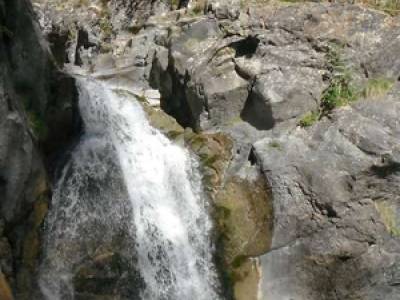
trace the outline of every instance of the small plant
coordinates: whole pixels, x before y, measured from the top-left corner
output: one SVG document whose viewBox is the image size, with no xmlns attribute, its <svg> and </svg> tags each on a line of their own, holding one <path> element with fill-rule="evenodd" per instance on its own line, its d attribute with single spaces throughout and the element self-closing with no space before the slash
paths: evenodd
<svg viewBox="0 0 400 300">
<path fill-rule="evenodd" d="M 180 1 L 178 0 L 170 0 L 170 3 L 173 9 L 178 9 L 179 7 Z"/>
<path fill-rule="evenodd" d="M 352 102 L 356 101 L 358 97 L 357 93 L 351 82 L 352 80 L 351 74 L 350 70 L 346 67 L 344 62 L 341 57 L 339 49 L 337 45 L 331 45 L 327 54 L 328 61 L 331 69 L 332 75 L 329 86 L 323 93 L 321 100 L 321 115 L 325 115 L 330 113 L 334 108 L 350 104 Z"/>
<path fill-rule="evenodd" d="M 143 94 L 139 95 L 136 95 L 137 100 L 142 103 L 147 103 L 148 101 L 147 97 Z"/>
<path fill-rule="evenodd" d="M 378 97 L 383 96 L 392 88 L 394 83 L 392 80 L 383 77 L 379 77 L 381 78 L 370 79 L 367 83 L 365 87 L 362 92 L 362 96 L 366 98 L 373 97 Z"/>
<path fill-rule="evenodd" d="M 200 15 L 204 12 L 204 8 L 202 4 L 203 3 L 200 3 L 196 2 L 192 8 L 191 7 L 190 14 L 194 16 Z"/>
<path fill-rule="evenodd" d="M 312 111 L 303 116 L 303 117 L 299 122 L 299 126 L 303 127 L 307 127 L 311 126 L 316 122 L 317 122 L 320 116 L 320 113 L 318 112 Z"/>
<path fill-rule="evenodd" d="M 101 30 L 104 34 L 106 37 L 110 37 L 112 35 L 112 31 L 113 29 L 112 25 L 110 21 L 107 17 L 102 17 L 104 18 L 100 19 L 99 24 Z"/>
</svg>

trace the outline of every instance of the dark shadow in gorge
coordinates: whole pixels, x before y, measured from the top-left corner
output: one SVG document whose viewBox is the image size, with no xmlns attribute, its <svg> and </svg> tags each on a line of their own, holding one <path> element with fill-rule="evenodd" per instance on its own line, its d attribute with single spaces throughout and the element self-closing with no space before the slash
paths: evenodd
<svg viewBox="0 0 400 300">
<path fill-rule="evenodd" d="M 266 102 L 264 98 L 260 96 L 255 92 L 251 91 L 249 96 L 241 113 L 241 119 L 254 127 L 259 130 L 269 130 L 273 128 L 275 124 L 270 104 Z"/>
</svg>

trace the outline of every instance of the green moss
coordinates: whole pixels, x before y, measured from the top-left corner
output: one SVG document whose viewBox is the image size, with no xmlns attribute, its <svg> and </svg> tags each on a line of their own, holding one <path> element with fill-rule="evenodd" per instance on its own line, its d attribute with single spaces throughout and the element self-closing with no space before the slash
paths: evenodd
<svg viewBox="0 0 400 300">
<path fill-rule="evenodd" d="M 269 147 L 281 150 L 282 148 L 280 144 L 276 141 L 272 141 L 269 143 Z"/>
<path fill-rule="evenodd" d="M 238 268 L 248 259 L 247 256 L 243 255 L 239 255 L 237 256 L 233 259 L 233 260 L 231 264 L 233 268 Z"/>
<path fill-rule="evenodd" d="M 316 122 L 317 122 L 320 116 L 319 112 L 313 112 L 315 111 L 311 112 L 310 112 L 303 116 L 301 120 L 299 122 L 299 126 L 303 127 L 307 127 L 311 126 Z"/>
<path fill-rule="evenodd" d="M 218 218 L 226 219 L 230 217 L 231 215 L 231 209 L 228 208 L 223 206 L 216 206 L 216 210 L 218 215 Z"/>
<path fill-rule="evenodd" d="M 373 97 L 378 97 L 383 96 L 392 88 L 394 83 L 393 80 L 383 77 L 378 78 L 370 79 L 367 83 L 365 87 L 362 92 L 362 96 L 366 98 Z"/>
<path fill-rule="evenodd" d="M 38 113 L 32 111 L 28 111 L 28 117 L 29 125 L 33 132 L 35 136 L 38 140 L 45 140 L 48 134 L 48 129 L 46 124 L 44 120 L 42 119 Z"/>
<path fill-rule="evenodd" d="M 145 95 L 137 95 L 136 97 L 139 102 L 143 103 L 147 103 L 148 101 Z"/>
</svg>

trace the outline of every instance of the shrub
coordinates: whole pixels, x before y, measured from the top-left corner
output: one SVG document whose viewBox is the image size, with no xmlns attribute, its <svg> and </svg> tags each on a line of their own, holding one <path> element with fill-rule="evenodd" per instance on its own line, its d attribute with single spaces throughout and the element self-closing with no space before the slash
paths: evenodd
<svg viewBox="0 0 400 300">
<path fill-rule="evenodd" d="M 339 46 L 335 45 L 330 45 L 329 50 L 327 54 L 328 63 L 331 70 L 332 76 L 328 87 L 323 93 L 321 100 L 321 115 L 325 115 L 330 113 L 334 108 L 350 104 L 352 102 L 357 100 L 358 96 L 356 91 L 351 82 L 352 80 L 351 72 L 341 57 L 340 52 Z"/>
</svg>

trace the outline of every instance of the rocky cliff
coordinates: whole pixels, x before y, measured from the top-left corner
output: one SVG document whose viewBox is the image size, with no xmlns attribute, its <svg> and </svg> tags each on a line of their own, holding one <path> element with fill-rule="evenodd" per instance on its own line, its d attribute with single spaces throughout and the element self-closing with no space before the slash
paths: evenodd
<svg viewBox="0 0 400 300">
<path fill-rule="evenodd" d="M 40 299 L 35 279 L 41 246 L 41 226 L 47 210 L 55 166 L 62 163 L 65 151 L 79 134 L 79 117 L 75 109 L 74 81 L 62 71 L 86 74 L 127 87 L 134 87 L 152 124 L 176 142 L 189 148 L 199 157 L 204 182 L 211 200 L 216 232 L 217 258 L 226 299 L 319 299 L 399 299 L 400 269 L 400 123 L 400 18 L 384 12 L 357 5 L 328 3 L 302 3 L 228 0 L 203 1 L 77 0 L 59 1 L 33 0 L 33 6 L 27 1 L 6 1 L 1 2 L 1 45 L 0 52 L 2 125 L 0 129 L 0 176 L 2 235 L 0 246 L 1 270 L 5 277 L 0 277 L 0 296 L 3 282 L 11 286 L 16 299 L 29 299 L 29 293 Z M 94 268 L 88 289 L 91 299 L 116 299 L 118 292 L 101 289 L 102 273 Z M 97 265 L 89 260 L 83 264 Z"/>
<path fill-rule="evenodd" d="M 16 299 L 30 299 L 36 289 L 36 274 L 40 251 L 41 227 L 47 210 L 49 197 L 51 193 L 50 173 L 53 168 L 53 162 L 58 153 L 73 135 L 73 99 L 74 89 L 73 82 L 55 69 L 46 41 L 42 36 L 30 3 L 26 1 L 0 1 L 0 28 L 1 39 L 0 50 L 1 85 L 0 108 L 1 112 L 0 141 L 0 216 L 1 227 L 0 260 L 1 275 L 0 294 L 3 299 L 11 299 L 6 291 L 11 284 Z"/>
</svg>

